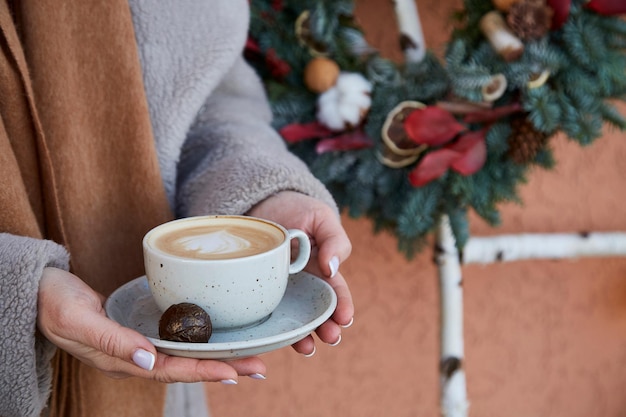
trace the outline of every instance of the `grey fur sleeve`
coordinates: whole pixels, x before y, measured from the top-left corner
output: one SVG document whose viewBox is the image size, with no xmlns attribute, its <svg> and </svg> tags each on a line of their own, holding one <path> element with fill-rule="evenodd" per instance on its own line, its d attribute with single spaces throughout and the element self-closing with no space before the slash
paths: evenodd
<svg viewBox="0 0 626 417">
<path fill-rule="evenodd" d="M 51 385 L 52 370 L 50 364 L 56 348 L 36 331 L 38 285 L 44 268 L 50 266 L 68 269 L 69 255 L 63 247 L 53 242 L 0 233 L 0 415 L 4 417 L 39 416 L 47 402 Z"/>
<path fill-rule="evenodd" d="M 255 72 L 240 58 L 203 107 L 184 145 L 178 166 L 177 195 L 177 215 L 184 216 L 207 214 L 241 214 L 249 210 L 252 206 L 275 193 L 286 190 L 297 191 L 319 199 L 336 209 L 334 200 L 323 184 L 312 175 L 307 166 L 287 149 L 282 139 L 271 126 L 271 112 L 259 79 Z"/>
</svg>

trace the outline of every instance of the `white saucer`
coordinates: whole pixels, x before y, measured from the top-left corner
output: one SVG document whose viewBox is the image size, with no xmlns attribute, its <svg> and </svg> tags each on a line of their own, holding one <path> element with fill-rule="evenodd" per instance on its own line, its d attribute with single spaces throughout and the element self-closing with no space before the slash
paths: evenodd
<svg viewBox="0 0 626 417">
<path fill-rule="evenodd" d="M 253 327 L 239 330 L 212 333 L 209 343 L 189 343 L 160 340 L 158 334 L 158 324 L 161 314 L 153 299 L 145 276 L 133 280 L 115 290 L 106 301 L 105 310 L 111 319 L 126 327 L 132 328 L 147 337 L 159 351 L 170 355 L 204 359 L 233 359 L 257 355 L 291 345 L 308 335 L 329 318 L 335 310 L 337 302 L 336 294 L 330 285 L 318 277 L 305 272 L 301 272 L 290 276 L 285 296 L 277 308 L 267 320 Z"/>
</svg>

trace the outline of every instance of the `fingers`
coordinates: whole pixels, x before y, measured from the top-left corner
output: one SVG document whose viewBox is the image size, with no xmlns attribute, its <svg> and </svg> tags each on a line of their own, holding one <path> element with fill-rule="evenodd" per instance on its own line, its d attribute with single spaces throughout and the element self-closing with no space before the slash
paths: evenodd
<svg viewBox="0 0 626 417">
<path fill-rule="evenodd" d="M 330 319 L 318 327 L 315 331 L 320 340 L 330 346 L 336 346 L 340 344 L 342 340 L 342 329 L 348 327 L 352 324 L 351 322 L 346 326 L 339 325 Z M 292 348 L 297 352 L 307 357 L 313 356 L 316 352 L 315 342 L 312 335 L 308 335 L 308 336 L 292 345 Z"/>
<path fill-rule="evenodd" d="M 227 362 L 174 357 L 158 353 L 149 340 L 139 333 L 107 318 L 102 307 L 102 297 L 90 288 L 81 280 L 71 273 L 53 268 L 46 268 L 40 282 L 38 305 L 38 328 L 54 344 L 88 365 L 100 370 L 109 376 L 119 378 L 135 376 L 166 382 L 228 381 L 235 384 L 239 375 L 262 376 L 266 371 L 265 365 L 260 359 L 255 357 Z"/>
<path fill-rule="evenodd" d="M 292 347 L 295 351 L 305 356 L 309 357 L 315 355 L 315 342 L 312 335 L 308 335 L 303 339 L 293 344 Z"/>
<path fill-rule="evenodd" d="M 334 313 L 330 320 L 328 320 L 317 328 L 315 332 L 321 341 L 331 346 L 337 346 L 342 340 L 342 335 L 343 329 L 350 327 L 353 323 L 354 307 L 350 293 L 346 282 L 340 272 L 333 278 L 327 281 L 334 289 L 337 295 L 338 302 Z M 306 356 L 312 356 L 315 352 L 315 342 L 312 336 L 310 335 L 300 341 L 292 345 L 295 351 Z"/>
<path fill-rule="evenodd" d="M 157 357 L 157 361 L 153 373 L 150 377 L 163 382 L 196 382 L 205 381 L 222 382 L 231 384 L 237 382 L 240 376 L 248 376 L 258 379 L 264 379 L 266 372 L 266 366 L 260 358 L 254 357 L 234 360 L 226 362 L 210 360 L 203 360 L 171 356 L 159 353 Z"/>
<path fill-rule="evenodd" d="M 332 319 L 339 325 L 343 327 L 348 327 L 352 324 L 355 311 L 355 307 L 353 301 L 353 299 L 347 284 L 342 274 L 338 273 L 335 277 L 327 281 L 333 288 L 337 296 L 337 306 L 333 314 Z"/>
<path fill-rule="evenodd" d="M 333 289 L 337 297 L 337 306 L 332 316 L 332 320 L 336 322 L 339 326 L 346 327 L 350 325 L 353 321 L 353 317 L 355 312 L 355 308 L 352 296 L 347 283 L 340 271 L 332 278 L 325 280 Z M 317 265 L 311 265 L 306 269 L 313 274 L 319 276 L 319 270 Z"/>
<path fill-rule="evenodd" d="M 204 359 L 199 359 L 170 356 L 158 351 L 155 364 L 152 370 L 142 369 L 133 364 L 119 360 L 114 370 L 103 371 L 108 375 L 117 378 L 124 378 L 130 376 L 135 376 L 166 383 L 181 382 L 189 383 L 194 382 L 223 382 L 229 384 L 236 384 L 240 376 L 245 376 L 257 379 L 265 379 L 266 367 L 263 361 L 257 357 L 253 357 L 228 361 L 223 361 Z"/>
</svg>

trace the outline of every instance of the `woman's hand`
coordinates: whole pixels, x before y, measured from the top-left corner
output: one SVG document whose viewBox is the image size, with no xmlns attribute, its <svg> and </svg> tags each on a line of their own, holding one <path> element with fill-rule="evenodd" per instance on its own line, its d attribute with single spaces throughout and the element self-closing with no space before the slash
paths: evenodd
<svg viewBox="0 0 626 417">
<path fill-rule="evenodd" d="M 341 331 L 343 327 L 347 327 L 353 323 L 354 307 L 351 294 L 344 278 L 338 271 L 339 265 L 349 257 L 352 247 L 349 239 L 335 211 L 319 200 L 297 192 L 284 191 L 266 199 L 258 204 L 249 211 L 249 215 L 274 221 L 287 228 L 301 229 L 310 236 L 312 247 L 311 259 L 305 270 L 315 275 L 326 278 L 327 282 L 334 288 L 338 298 L 337 308 L 331 318 L 319 327 L 316 332 L 320 339 L 326 343 L 335 345 L 341 341 Z M 316 348 L 311 335 L 293 345 L 296 351 L 308 355 L 312 354 Z"/>
<path fill-rule="evenodd" d="M 157 352 L 154 346 L 142 335 L 107 318 L 103 307 L 104 297 L 94 291 L 75 275 L 60 269 L 48 267 L 44 271 L 39 287 L 37 327 L 45 337 L 54 344 L 88 365 L 98 369 L 111 377 L 120 378 L 135 376 L 169 383 L 178 382 L 220 381 L 226 383 L 236 383 L 239 374 L 258 378 L 266 373 L 264 362 L 256 357 L 225 362 L 210 360 L 201 360 L 171 356 Z"/>
</svg>

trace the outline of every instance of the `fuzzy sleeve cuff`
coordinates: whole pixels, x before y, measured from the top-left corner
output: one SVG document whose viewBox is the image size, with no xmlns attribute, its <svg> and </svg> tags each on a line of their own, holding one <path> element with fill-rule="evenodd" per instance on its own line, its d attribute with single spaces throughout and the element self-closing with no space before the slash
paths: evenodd
<svg viewBox="0 0 626 417">
<path fill-rule="evenodd" d="M 36 328 L 38 285 L 44 268 L 50 266 L 68 269 L 69 255 L 63 247 L 51 241 L 41 240 L 0 233 L 0 413 L 3 417 L 24 416 L 39 416 L 47 402 L 51 385 L 52 370 L 50 363 L 56 348 L 44 338 L 37 335 Z"/>
</svg>

